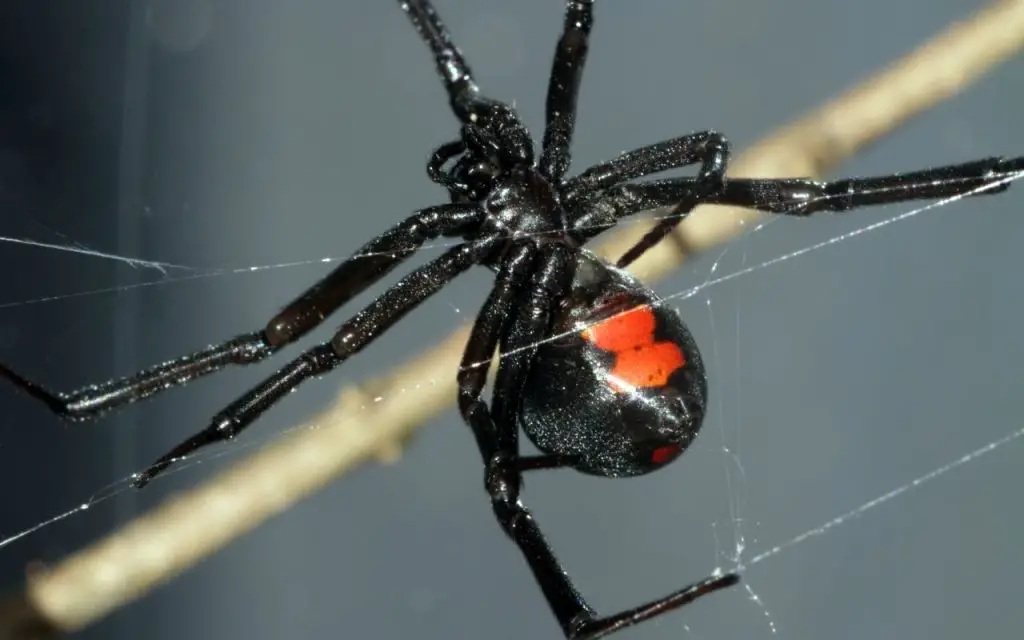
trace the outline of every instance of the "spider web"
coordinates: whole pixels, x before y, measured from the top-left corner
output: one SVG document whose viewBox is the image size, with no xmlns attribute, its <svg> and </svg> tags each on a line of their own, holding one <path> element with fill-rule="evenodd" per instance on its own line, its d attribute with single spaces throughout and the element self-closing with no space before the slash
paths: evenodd
<svg viewBox="0 0 1024 640">
<path fill-rule="evenodd" d="M 750 521 L 748 505 L 751 481 L 745 464 L 751 407 L 744 397 L 745 326 L 756 314 L 744 312 L 745 288 L 752 286 L 751 281 L 793 260 L 805 260 L 817 251 L 833 249 L 855 239 L 962 199 L 955 198 L 888 216 L 767 259 L 753 261 L 750 254 L 759 233 L 780 223 L 780 218 L 769 218 L 733 243 L 705 258 L 707 267 L 694 269 L 703 279 L 685 288 L 663 295 L 664 303 L 678 308 L 692 321 L 701 302 L 706 310 L 706 327 L 711 341 L 704 344 L 717 409 L 712 411 L 701 438 L 687 457 L 714 458 L 717 451 L 723 482 L 714 484 L 723 516 L 704 527 L 714 545 L 714 566 L 721 570 L 743 570 L 748 578 L 742 588 L 764 618 L 763 627 L 773 635 L 779 631 L 773 608 L 762 599 L 756 571 L 757 565 L 835 531 L 868 512 L 886 508 L 888 504 L 1002 448 L 1024 435 L 1024 428 L 1010 431 L 995 439 L 979 441 L 975 448 L 911 473 L 898 484 L 854 504 L 807 528 L 764 544 L 760 521 Z M 14 308 L 128 291 L 142 287 L 165 287 L 203 279 L 214 279 L 337 262 L 339 257 L 211 270 L 108 254 L 74 244 L 68 245 L 13 239 L 19 244 L 116 261 L 157 274 L 155 278 L 131 285 L 82 291 L 5 303 L 3 307 Z M 129 474 L 91 493 L 81 504 L 0 539 L 1 550 L 31 535 L 128 492 Z M 225 457 L 230 458 L 281 436 L 281 432 L 250 434 L 234 445 L 210 452 L 202 452 L 184 461 L 174 473 L 189 476 L 196 465 Z M 428 609 L 437 606 L 428 590 L 418 590 L 411 597 L 415 606 Z M 433 243 L 424 250 L 430 254 L 454 243 Z M 465 316 L 459 308 L 447 302 L 456 315 Z M 682 626 L 699 637 L 689 622 Z M 782 220 L 781 227 L 794 222 Z"/>
<path fill-rule="evenodd" d="M 648 478 L 609 482 L 563 473 L 530 477 L 525 496 L 580 589 L 601 612 L 665 593 L 716 568 L 744 567 L 746 587 L 639 628 L 635 637 L 773 637 L 928 637 L 936 639 L 1020 628 L 1014 577 L 1020 570 L 1015 482 L 1020 477 L 1018 381 L 1020 194 L 968 200 L 919 215 L 917 208 L 767 224 L 655 287 L 691 324 L 710 367 L 714 414 L 684 461 Z M 406 104 L 437 93 L 427 65 L 408 67 L 423 54 L 386 2 L 340 38 L 345 21 L 241 11 L 234 17 L 237 30 L 253 29 L 271 47 L 223 64 L 191 85 L 169 70 L 171 90 L 155 99 L 154 121 L 195 116 L 180 99 L 213 83 L 274 114 L 262 119 L 238 104 L 197 118 L 209 144 L 157 140 L 155 153 L 199 168 L 162 178 L 163 189 L 215 194 L 197 204 L 159 192 L 137 212 L 171 248 L 151 264 L 115 231 L 48 223 L 46 202 L 18 215 L 51 227 L 1 230 L 11 240 L 45 242 L 67 251 L 4 245 L 0 251 L 21 267 L 58 273 L 52 284 L 25 291 L 19 278 L 7 279 L 1 339 L 9 350 L 30 339 L 36 349 L 13 365 L 59 390 L 119 374 L 252 327 L 364 239 L 413 207 L 438 200 L 436 189 L 406 190 L 405 181 L 421 184 L 423 153 L 452 130 L 447 112 L 412 115 Z M 149 597 L 131 637 L 186 634 L 155 623 L 161 606 L 216 637 L 338 636 L 338 621 L 371 637 L 463 635 L 550 637 L 553 623 L 521 560 L 495 527 L 479 485 L 479 457 L 456 417 L 449 415 L 419 433 L 398 465 L 355 473 Z M 645 6 L 603 2 L 587 76 L 574 168 L 687 128 L 714 124 L 742 145 L 756 134 L 836 92 L 969 9 L 937 7 L 924 16 L 917 2 L 883 7 L 715 2 Z M 126 478 L 275 366 L 233 372 L 96 424 L 64 427 L 23 398 L 8 393 L 0 429 L 0 464 L 7 507 L 0 516 L 0 564 L 8 584 L 30 560 L 59 558 L 265 442 L 319 406 L 340 386 L 384 371 L 474 315 L 490 279 L 477 273 L 458 283 L 334 377 L 303 389 L 231 446 L 196 456 L 144 493 L 128 491 Z M 559 26 L 549 3 L 439 2 L 486 85 L 518 100 L 536 133 L 544 70 Z M 1015 116 L 985 136 L 984 115 L 1017 83 L 1011 75 L 973 92 L 983 97 L 931 119 L 842 172 L 861 176 L 1019 150 Z M 363 57 L 381 41 L 395 44 L 366 77 L 352 76 L 335 61 Z M 400 148 L 377 149 L 379 133 L 361 123 L 383 121 Z M 700 90 L 641 79 L 678 77 L 680 66 Z M 127 328 L 121 354 L 110 358 L 111 327 Z M 679 64 L 722 50 L 716 66 Z M 221 25 L 232 22 L 232 2 L 218 3 Z M 735 58 L 709 35 L 725 29 Z M 771 91 L 764 89 L 767 68 L 750 62 L 771 59 Z M 215 176 L 194 189 L 189 182 L 208 172 Z M 884 10 L 887 29 L 867 21 Z M 778 74 L 814 63 L 814 72 Z M 261 188 L 271 180 L 289 185 L 276 191 Z M 142 322 L 124 323 L 132 305 Z M 284 123 L 259 139 L 267 122 Z M 336 97 L 315 87 L 341 86 Z M 398 182 L 370 182 L 386 172 Z M 107 636 L 116 620 L 95 628 Z"/>
</svg>

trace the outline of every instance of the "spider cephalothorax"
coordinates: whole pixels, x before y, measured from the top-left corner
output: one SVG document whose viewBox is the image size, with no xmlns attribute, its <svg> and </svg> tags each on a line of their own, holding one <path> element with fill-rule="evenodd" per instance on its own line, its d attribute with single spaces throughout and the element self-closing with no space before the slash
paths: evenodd
<svg viewBox="0 0 1024 640">
<path fill-rule="evenodd" d="M 476 439 L 485 469 L 485 486 L 499 524 L 521 550 L 567 638 L 597 638 L 658 615 L 738 582 L 737 574 L 716 574 L 645 605 L 600 618 L 573 586 L 520 497 L 523 473 L 533 469 L 566 467 L 605 477 L 647 474 L 675 460 L 695 438 L 707 407 L 707 385 L 697 345 L 678 314 L 622 269 L 663 238 L 699 203 L 726 204 L 796 217 L 914 199 L 998 193 L 1024 168 L 1024 158 L 994 158 L 892 176 L 819 182 L 803 179 L 726 179 L 729 143 L 714 131 L 696 132 L 631 151 L 566 179 L 580 82 L 593 18 L 593 0 L 569 0 L 549 82 L 544 136 L 538 158 L 528 133 L 511 106 L 483 97 L 460 51 L 456 48 L 428 0 L 400 0 L 400 5 L 431 50 L 462 134 L 436 150 L 427 165 L 428 177 L 448 190 L 451 202 L 422 209 L 375 238 L 270 319 L 264 327 L 127 377 L 65 393 L 52 393 L 0 364 L 1 375 L 66 419 L 84 420 L 226 368 L 261 361 L 306 335 L 340 307 L 387 275 L 428 240 L 444 237 L 461 241 L 431 262 L 412 271 L 343 323 L 331 341 L 313 346 L 214 416 L 211 423 L 135 477 L 141 488 L 176 461 L 209 444 L 232 439 L 302 382 L 328 373 L 375 340 L 413 309 L 472 266 L 485 265 L 495 273 L 495 284 L 476 319 L 457 375 L 459 412 Z M 582 245 L 623 218 L 659 207 L 669 212 L 612 266 L 585 250 Z M 697 176 L 636 182 L 657 172 L 697 164 Z M 490 404 L 483 397 L 494 352 L 501 353 Z M 520 427 L 543 452 L 540 456 L 523 456 L 518 441 Z"/>
</svg>

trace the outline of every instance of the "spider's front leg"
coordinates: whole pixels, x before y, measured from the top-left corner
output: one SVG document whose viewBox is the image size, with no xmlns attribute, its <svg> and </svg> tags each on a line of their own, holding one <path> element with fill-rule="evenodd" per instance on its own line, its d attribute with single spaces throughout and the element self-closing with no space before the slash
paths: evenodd
<svg viewBox="0 0 1024 640">
<path fill-rule="evenodd" d="M 818 181 L 797 178 L 728 180 L 724 189 L 717 196 L 704 200 L 709 203 L 739 206 L 784 215 L 805 216 L 824 211 L 841 212 L 865 207 L 925 199 L 935 200 L 960 196 L 976 196 L 1000 193 L 1008 189 L 1011 182 L 1024 173 L 1024 156 L 1013 158 L 994 157 L 918 171 L 871 177 Z"/>
<path fill-rule="evenodd" d="M 691 134 L 627 152 L 610 161 L 591 167 L 578 176 L 566 182 L 561 191 L 564 200 L 570 207 L 577 206 L 589 196 L 633 179 L 660 172 L 697 163 L 701 165 L 696 178 L 690 180 L 691 187 L 680 200 L 676 200 L 674 214 L 663 218 L 617 261 L 617 267 L 625 267 L 669 234 L 685 215 L 700 202 L 716 197 L 723 188 L 730 152 L 728 140 L 718 132 L 708 131 Z"/>
<path fill-rule="evenodd" d="M 1012 158 L 995 157 L 919 171 L 882 176 L 819 181 L 802 178 L 729 178 L 717 193 L 698 199 L 699 184 L 696 178 L 678 178 L 615 186 L 577 205 L 571 223 L 573 236 L 581 243 L 614 226 L 622 218 L 661 208 L 672 208 L 667 217 L 677 223 L 686 217 L 693 203 L 735 206 L 781 215 L 804 217 L 820 212 L 842 212 L 869 206 L 891 204 L 912 200 L 949 198 L 959 196 L 980 196 L 1004 192 L 1024 171 L 1024 156 Z"/>
<path fill-rule="evenodd" d="M 542 152 L 538 165 L 540 172 L 553 183 L 559 183 L 570 165 L 571 155 L 570 151 L 576 116 L 576 104 L 589 44 L 588 40 L 593 21 L 593 0 L 567 0 L 563 31 L 557 45 L 550 76 L 546 102 L 546 124 L 542 146 Z"/>
</svg>

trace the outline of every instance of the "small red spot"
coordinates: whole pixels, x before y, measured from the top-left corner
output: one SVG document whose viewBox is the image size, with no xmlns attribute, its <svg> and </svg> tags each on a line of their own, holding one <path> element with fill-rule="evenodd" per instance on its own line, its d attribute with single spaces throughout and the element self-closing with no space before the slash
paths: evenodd
<svg viewBox="0 0 1024 640">
<path fill-rule="evenodd" d="M 678 345 L 669 341 L 655 342 L 654 335 L 657 319 L 649 305 L 642 305 L 617 314 L 582 331 L 582 337 L 598 348 L 616 354 L 616 360 L 608 374 L 608 383 L 616 392 L 623 392 L 635 388 L 657 388 L 667 384 L 672 373 L 686 364 L 685 357 Z"/>
<path fill-rule="evenodd" d="M 651 456 L 651 462 L 658 465 L 666 464 L 678 456 L 681 451 L 681 447 L 678 445 L 665 445 L 654 450 Z"/>
</svg>

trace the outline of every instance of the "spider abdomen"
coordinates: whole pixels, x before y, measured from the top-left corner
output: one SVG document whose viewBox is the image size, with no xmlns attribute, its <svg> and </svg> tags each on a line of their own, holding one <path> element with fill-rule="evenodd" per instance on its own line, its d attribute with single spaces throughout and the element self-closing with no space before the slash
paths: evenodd
<svg viewBox="0 0 1024 640">
<path fill-rule="evenodd" d="M 582 251 L 571 291 L 552 322 L 553 339 L 540 346 L 522 397 L 520 421 L 525 434 L 544 452 L 574 456 L 580 461 L 573 466 L 582 472 L 605 476 L 627 476 L 645 474 L 677 458 L 697 434 L 705 411 L 707 389 L 703 365 L 695 341 L 678 314 L 632 276 Z"/>
</svg>

